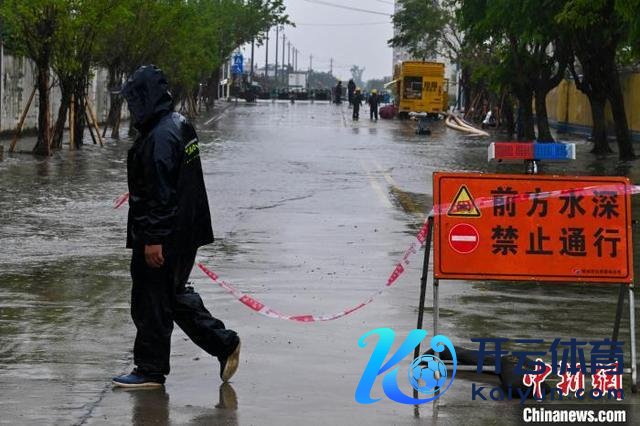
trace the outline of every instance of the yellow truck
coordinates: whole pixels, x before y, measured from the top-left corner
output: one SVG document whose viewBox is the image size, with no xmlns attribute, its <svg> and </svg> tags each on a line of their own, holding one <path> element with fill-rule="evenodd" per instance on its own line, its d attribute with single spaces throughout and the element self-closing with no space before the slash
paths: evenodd
<svg viewBox="0 0 640 426">
<path fill-rule="evenodd" d="M 395 96 L 398 113 L 401 118 L 407 117 L 410 112 L 423 113 L 436 115 L 448 110 L 448 80 L 444 78 L 445 72 L 445 67 L 443 63 L 418 61 L 406 61 L 394 65 L 394 77 L 392 83 L 395 88 Z"/>
</svg>

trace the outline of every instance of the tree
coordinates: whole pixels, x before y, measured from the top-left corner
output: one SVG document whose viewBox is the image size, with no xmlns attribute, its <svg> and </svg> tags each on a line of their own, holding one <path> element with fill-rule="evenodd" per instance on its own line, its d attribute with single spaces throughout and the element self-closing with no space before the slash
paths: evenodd
<svg viewBox="0 0 640 426">
<path fill-rule="evenodd" d="M 627 121 L 617 62 L 618 48 L 628 35 L 628 25 L 616 8 L 616 0 L 569 0 L 556 20 L 567 28 L 567 32 L 571 35 L 571 44 L 578 62 L 579 70 L 573 65 L 571 69 L 577 86 L 589 99 L 592 111 L 594 148 L 592 152 L 600 154 L 611 152 L 607 141 L 605 118 L 605 107 L 608 99 L 612 110 L 620 159 L 630 159 L 635 158 Z"/>
<path fill-rule="evenodd" d="M 50 68 L 55 71 L 62 95 L 62 99 L 54 132 L 53 144 L 56 149 L 60 147 L 68 110 L 72 99 L 77 113 L 73 125 L 78 142 L 82 140 L 87 90 L 95 65 L 106 67 L 109 73 L 109 89 L 113 90 L 120 87 L 125 76 L 130 74 L 140 65 L 153 63 L 163 69 L 172 85 L 175 99 L 183 104 L 188 113 L 195 114 L 195 100 L 200 83 L 206 78 L 216 74 L 222 63 L 241 45 L 253 40 L 260 42 L 267 27 L 291 24 L 286 14 L 283 0 L 33 0 L 29 1 L 5 0 L 0 3 L 0 16 L 3 21 L 7 45 L 15 52 L 31 58 L 36 63 L 39 98 L 38 140 L 34 152 L 48 154 L 52 143 L 49 119 L 49 92 L 52 86 Z M 112 136 L 117 138 L 122 99 L 119 95 L 112 94 L 107 126 L 112 126 Z"/>
<path fill-rule="evenodd" d="M 102 28 L 96 46 L 96 62 L 108 69 L 109 90 L 113 91 L 121 86 L 124 77 L 130 74 L 140 65 L 153 63 L 161 66 L 160 61 L 162 53 L 176 44 L 189 45 L 184 39 L 177 39 L 176 34 L 184 34 L 185 29 L 194 29 L 195 34 L 198 34 L 193 22 L 178 20 L 188 3 L 175 0 L 124 0 L 116 5 L 112 11 L 110 17 L 109 24 Z M 120 113 L 122 108 L 123 98 L 112 92 L 110 105 L 106 126 L 112 128 L 112 137 L 119 138 Z M 195 4 L 188 1 L 189 6 Z M 195 36 L 194 43 L 198 40 Z"/>
<path fill-rule="evenodd" d="M 364 86 L 363 75 L 365 70 L 364 66 L 363 69 L 356 65 L 353 65 L 350 70 L 353 79 L 357 87 L 362 87 Z"/>
<path fill-rule="evenodd" d="M 87 97 L 87 89 L 92 76 L 91 69 L 95 62 L 96 48 L 96 41 L 102 29 L 108 26 L 117 24 L 110 20 L 112 12 L 122 0 L 67 0 L 68 8 L 72 12 L 60 21 L 60 30 L 54 47 L 52 67 L 57 77 L 61 95 L 61 101 L 51 143 L 52 148 L 60 150 L 62 143 L 62 138 L 68 111 L 72 102 L 75 111 L 73 123 L 75 143 L 77 147 L 82 145 Z"/>
<path fill-rule="evenodd" d="M 131 73 L 141 64 L 153 63 L 163 69 L 171 83 L 174 96 L 177 102 L 183 104 L 187 113 L 195 114 L 195 99 L 201 81 L 206 80 L 206 87 L 213 88 L 218 86 L 218 72 L 220 67 L 237 47 L 252 40 L 261 41 L 266 27 L 289 23 L 282 0 L 195 0 L 187 2 L 176 0 L 123 0 L 118 13 L 120 23 L 109 28 L 100 39 L 98 61 L 109 70 L 110 86 L 117 87 L 125 76 Z M 119 116 L 123 100 L 117 95 L 113 95 L 107 124 L 112 127 L 112 135 L 117 136 Z"/>
<path fill-rule="evenodd" d="M 8 47 L 18 54 L 22 54 L 32 59 L 36 67 L 36 84 L 39 102 L 38 113 L 38 128 L 37 141 L 33 151 L 36 155 L 50 155 L 50 96 L 51 82 L 50 69 L 57 37 L 59 36 L 60 22 L 69 12 L 67 3 L 63 0 L 33 0 L 28 2 L 17 0 L 6 0 L 0 3 L 0 15 L 4 23 L 7 42 Z"/>
<path fill-rule="evenodd" d="M 418 0 L 399 0 L 397 11 L 393 16 L 393 24 L 397 34 L 388 42 L 391 46 L 405 48 L 413 57 L 425 60 L 434 58 L 440 53 L 440 48 L 445 37 L 445 30 L 447 17 L 446 12 L 437 2 Z"/>
<path fill-rule="evenodd" d="M 393 16 L 394 29 L 397 35 L 388 42 L 391 46 L 405 48 L 413 57 L 425 60 L 441 57 L 446 58 L 460 70 L 459 88 L 461 96 L 457 99 L 465 99 L 466 105 L 459 104 L 466 110 L 470 110 L 472 97 L 477 98 L 476 94 L 486 92 L 488 87 L 480 79 L 472 78 L 473 70 L 477 70 L 487 59 L 488 52 L 485 45 L 478 44 L 464 36 L 458 16 L 462 0 L 444 0 L 435 2 L 420 0 L 399 0 L 398 12 Z"/>
<path fill-rule="evenodd" d="M 532 106 L 535 94 L 536 116 L 538 127 L 538 140 L 553 141 L 549 128 L 546 107 L 546 96 L 553 87 L 557 86 L 563 77 L 570 55 L 567 41 L 563 37 L 563 32 L 555 21 L 555 17 L 560 11 L 565 1 L 559 0 L 546 0 L 542 5 L 536 0 L 497 0 L 493 1 L 481 0 L 466 0 L 462 2 L 461 15 L 462 28 L 467 32 L 467 36 L 480 44 L 492 43 L 497 48 L 500 65 L 494 68 L 498 79 L 509 86 L 519 102 L 525 140 L 536 140 Z"/>
</svg>

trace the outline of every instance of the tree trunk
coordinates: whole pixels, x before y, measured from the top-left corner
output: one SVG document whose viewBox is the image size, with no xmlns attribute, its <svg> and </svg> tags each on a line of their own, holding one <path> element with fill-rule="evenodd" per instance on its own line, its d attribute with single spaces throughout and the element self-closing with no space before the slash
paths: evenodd
<svg viewBox="0 0 640 426">
<path fill-rule="evenodd" d="M 33 153 L 39 155 L 50 155 L 50 148 L 49 144 L 50 140 L 50 127 L 49 100 L 50 90 L 49 86 L 50 82 L 49 63 L 40 63 L 37 68 L 37 83 L 39 99 L 38 124 L 38 131 L 37 142 L 33 149 Z"/>
<path fill-rule="evenodd" d="M 75 90 L 73 99 L 75 112 L 74 121 L 74 130 L 75 144 L 77 149 L 81 148 L 83 144 L 84 132 L 86 124 L 85 114 L 84 112 L 86 108 L 85 101 L 86 103 L 86 93 L 84 89 L 80 90 Z"/>
<path fill-rule="evenodd" d="M 636 158 L 633 148 L 626 115 L 624 101 L 619 79 L 619 74 L 617 72 L 610 74 L 610 81 L 609 86 L 610 88 L 608 97 L 612 108 L 612 112 L 614 120 L 617 143 L 618 144 L 619 156 L 621 160 L 628 160 Z"/>
<path fill-rule="evenodd" d="M 464 66 L 462 69 L 461 79 L 460 83 L 462 86 L 463 103 L 461 105 L 465 112 L 465 115 L 470 106 L 471 98 L 471 94 L 470 79 L 471 71 L 468 66 Z"/>
<path fill-rule="evenodd" d="M 504 99 L 502 114 L 503 119 L 504 117 L 506 135 L 508 140 L 512 138 L 515 132 L 515 124 L 513 110 L 513 104 L 511 96 L 507 94 Z"/>
<path fill-rule="evenodd" d="M 548 115 L 546 105 L 546 98 L 548 91 L 543 88 L 536 88 L 535 98 L 536 114 L 536 120 L 538 131 L 538 140 L 542 142 L 556 142 L 551 134 L 551 133 L 548 121 Z"/>
<path fill-rule="evenodd" d="M 54 126 L 54 131 L 52 137 L 52 141 L 51 145 L 53 150 L 58 150 L 62 148 L 62 143 L 67 116 L 69 104 L 69 98 L 63 93 L 61 97 L 61 102 L 58 111 L 56 122 Z"/>
<path fill-rule="evenodd" d="M 594 145 L 591 152 L 595 154 L 607 154 L 612 152 L 608 142 L 607 136 L 605 116 L 605 112 L 606 98 L 592 94 L 589 98 L 591 108 L 593 125 L 592 133 L 592 137 Z"/>
<path fill-rule="evenodd" d="M 518 139 L 528 141 L 535 141 L 536 138 L 534 125 L 532 104 L 533 100 L 533 94 L 528 92 L 518 94 L 519 110 L 519 120 L 522 127 L 522 136 Z"/>
<path fill-rule="evenodd" d="M 71 92 L 70 88 L 72 85 L 70 82 L 59 76 L 59 84 L 61 95 L 61 100 L 52 136 L 52 140 L 51 144 L 52 148 L 57 150 L 62 148 L 62 144 L 65 126 L 66 126 L 68 110 L 71 97 Z"/>
<path fill-rule="evenodd" d="M 121 112 L 123 101 L 122 97 L 119 96 L 116 101 L 120 106 L 115 110 L 115 123 L 113 124 L 112 135 L 111 137 L 114 138 L 119 139 L 119 131 L 121 123 Z"/>
<path fill-rule="evenodd" d="M 219 80 L 219 68 L 216 68 L 209 77 L 206 81 L 205 96 L 205 102 L 207 113 L 214 105 L 215 99 L 217 99 Z"/>
<path fill-rule="evenodd" d="M 109 112 L 107 116 L 107 120 L 105 124 L 103 136 L 106 135 L 107 127 L 111 126 L 112 128 L 111 137 L 115 139 L 119 139 L 120 116 L 122 108 L 123 102 L 122 96 L 113 92 L 120 87 L 122 79 L 122 73 L 115 69 L 117 67 L 109 67 L 108 76 L 108 85 L 110 92 L 110 101 Z"/>
</svg>

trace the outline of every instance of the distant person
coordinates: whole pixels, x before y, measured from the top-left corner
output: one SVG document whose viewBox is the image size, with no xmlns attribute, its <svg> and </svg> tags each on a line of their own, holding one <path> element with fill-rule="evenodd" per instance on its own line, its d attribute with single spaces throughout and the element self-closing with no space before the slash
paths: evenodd
<svg viewBox="0 0 640 426">
<path fill-rule="evenodd" d="M 342 82 L 340 81 L 339 80 L 334 90 L 334 103 L 339 104 L 341 104 L 342 100 L 342 95 L 343 89 Z"/>
<path fill-rule="evenodd" d="M 356 86 L 356 85 L 353 79 L 350 79 L 347 86 L 348 95 L 348 99 L 350 106 L 353 104 L 353 97 L 355 92 Z"/>
<path fill-rule="evenodd" d="M 352 117 L 354 121 L 360 120 L 359 119 L 359 114 L 360 108 L 362 104 L 363 98 L 360 88 L 356 88 L 353 98 L 353 115 Z"/>
<path fill-rule="evenodd" d="M 133 250 L 130 271 L 132 278 L 131 315 L 137 330 L 133 351 L 135 367 L 131 373 L 113 378 L 114 386 L 129 388 L 143 388 L 162 387 L 170 369 L 170 345 L 174 322 L 201 348 L 220 361 L 220 377 L 226 383 L 236 371 L 239 363 L 240 340 L 236 332 L 225 328 L 223 322 L 213 317 L 205 307 L 199 295 L 187 283 L 199 247 L 213 242 L 210 212 L 200 159 L 197 135 L 192 125 L 181 115 L 173 111 L 174 103 L 164 76 L 158 67 L 151 65 L 138 68 L 123 86 L 121 93 L 127 101 L 133 124 L 140 133 L 128 153 L 127 168 L 130 197 L 127 230 L 127 247 Z"/>
<path fill-rule="evenodd" d="M 368 102 L 370 109 L 370 119 L 373 120 L 378 121 L 378 111 L 380 100 L 380 98 L 378 94 L 376 89 L 373 89 L 369 97 Z"/>
</svg>

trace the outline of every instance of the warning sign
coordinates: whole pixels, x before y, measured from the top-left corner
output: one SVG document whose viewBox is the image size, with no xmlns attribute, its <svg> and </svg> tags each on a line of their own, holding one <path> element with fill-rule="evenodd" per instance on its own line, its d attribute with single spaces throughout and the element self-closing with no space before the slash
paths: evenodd
<svg viewBox="0 0 640 426">
<path fill-rule="evenodd" d="M 627 178 L 549 176 L 527 175 L 501 175 L 470 173 L 438 173 L 434 174 L 435 231 L 434 236 L 436 278 L 459 279 L 524 280 L 549 281 L 626 283 L 633 281 L 631 226 L 630 183 Z"/>
<path fill-rule="evenodd" d="M 477 217 L 481 216 L 480 210 L 476 206 L 470 193 L 466 186 L 461 186 L 448 211 L 448 216 Z"/>
</svg>

